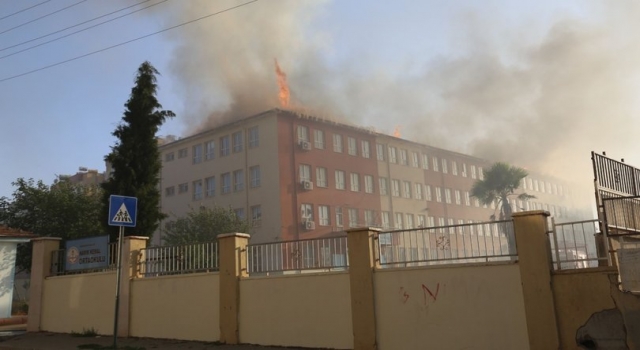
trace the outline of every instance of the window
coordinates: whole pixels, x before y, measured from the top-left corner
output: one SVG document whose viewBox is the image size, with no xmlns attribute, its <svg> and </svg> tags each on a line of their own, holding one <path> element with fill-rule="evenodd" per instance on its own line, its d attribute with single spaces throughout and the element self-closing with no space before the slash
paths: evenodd
<svg viewBox="0 0 640 350">
<path fill-rule="evenodd" d="M 315 148 L 320 149 L 325 149 L 325 147 L 324 132 L 321 130 L 314 130 L 314 142 Z"/>
<path fill-rule="evenodd" d="M 202 180 L 197 180 L 193 182 L 193 190 L 194 188 L 193 196 L 193 200 L 201 200 L 203 197 L 203 185 Z"/>
<path fill-rule="evenodd" d="M 395 228 L 398 229 L 403 229 L 403 217 L 402 213 L 395 213 Z"/>
<path fill-rule="evenodd" d="M 250 174 L 250 187 L 253 188 L 259 187 L 261 184 L 261 175 L 260 166 L 254 166 L 249 168 Z"/>
<path fill-rule="evenodd" d="M 228 156 L 230 153 L 230 137 L 227 135 L 220 138 L 220 155 L 223 156 Z"/>
<path fill-rule="evenodd" d="M 188 150 L 187 148 L 183 148 L 183 149 L 178 150 L 178 158 L 184 158 L 188 156 Z"/>
<path fill-rule="evenodd" d="M 400 152 L 400 164 L 403 165 L 408 165 L 408 163 L 407 150 L 401 149 Z"/>
<path fill-rule="evenodd" d="M 529 189 L 531 190 L 535 189 L 533 187 L 533 181 L 530 177 L 528 180 Z"/>
<path fill-rule="evenodd" d="M 388 195 L 388 187 L 387 178 L 380 177 L 379 180 L 379 189 L 380 195 Z"/>
<path fill-rule="evenodd" d="M 454 175 L 458 175 L 458 170 L 457 163 L 456 161 L 452 161 L 452 174 Z"/>
<path fill-rule="evenodd" d="M 174 159 L 174 152 L 170 152 L 165 154 L 165 162 L 173 161 Z"/>
<path fill-rule="evenodd" d="M 478 167 L 478 176 L 480 180 L 484 180 L 484 174 L 483 169 L 482 167 Z"/>
<path fill-rule="evenodd" d="M 165 196 L 173 196 L 175 193 L 175 188 L 174 186 L 170 186 L 170 187 L 165 188 Z"/>
<path fill-rule="evenodd" d="M 343 212 L 342 207 L 337 207 L 335 208 L 336 222 L 336 226 L 341 227 L 343 227 Z"/>
<path fill-rule="evenodd" d="M 523 178 L 521 183 L 521 187 L 522 186 L 524 190 L 527 190 L 527 178 Z"/>
<path fill-rule="evenodd" d="M 415 186 L 415 199 L 420 200 L 424 199 L 423 198 L 423 189 L 422 184 L 416 183 Z"/>
<path fill-rule="evenodd" d="M 451 202 L 451 193 L 450 189 L 446 188 L 445 189 L 445 199 L 446 203 L 450 204 Z"/>
<path fill-rule="evenodd" d="M 213 197 L 215 196 L 216 182 L 215 176 L 213 176 L 205 179 L 206 187 L 206 196 L 209 197 Z"/>
<path fill-rule="evenodd" d="M 368 193 L 373 193 L 373 176 L 369 175 L 365 175 L 364 178 L 365 192 Z"/>
<path fill-rule="evenodd" d="M 434 227 L 435 225 L 435 217 L 429 216 L 427 218 L 427 227 Z"/>
<path fill-rule="evenodd" d="M 426 185 L 425 188 L 425 197 L 427 201 L 432 201 L 432 196 L 431 187 L 430 185 Z"/>
<path fill-rule="evenodd" d="M 534 185 L 533 187 L 535 191 L 539 191 L 539 185 L 538 180 L 534 180 Z"/>
<path fill-rule="evenodd" d="M 317 167 L 316 170 L 316 182 L 318 187 L 327 187 L 327 169 L 322 167 Z"/>
<path fill-rule="evenodd" d="M 335 175 L 336 189 L 343 190 L 345 190 L 345 172 L 340 170 L 336 170 L 335 173 Z"/>
<path fill-rule="evenodd" d="M 333 148 L 334 152 L 342 153 L 343 151 L 343 143 L 342 136 L 338 134 L 333 134 Z"/>
<path fill-rule="evenodd" d="M 392 187 L 392 196 L 397 197 L 401 196 L 400 195 L 400 187 L 399 180 L 392 179 L 391 181 Z"/>
<path fill-rule="evenodd" d="M 461 194 L 459 190 L 455 190 L 455 204 L 460 205 L 461 205 Z"/>
<path fill-rule="evenodd" d="M 441 189 L 440 187 L 435 187 L 436 199 L 437 202 L 442 202 L 442 198 Z"/>
<path fill-rule="evenodd" d="M 467 191 L 466 190 L 464 194 L 465 198 L 465 204 L 466 206 L 470 206 L 471 205 L 470 202 L 470 193 Z"/>
<path fill-rule="evenodd" d="M 360 191 L 359 190 L 359 175 L 356 173 L 351 173 L 350 176 L 350 190 L 356 192 Z"/>
<path fill-rule="evenodd" d="M 308 142 L 309 142 L 309 134 L 308 127 L 300 125 L 297 126 L 297 131 L 298 141 L 299 143 L 303 141 Z"/>
<path fill-rule="evenodd" d="M 397 163 L 397 161 L 396 148 L 391 146 L 388 147 L 389 155 L 389 161 L 392 163 Z"/>
<path fill-rule="evenodd" d="M 178 185 L 178 193 L 181 194 L 187 192 L 188 192 L 188 183 L 183 183 Z"/>
<path fill-rule="evenodd" d="M 256 126 L 248 129 L 249 139 L 249 148 L 255 148 L 259 146 L 259 131 L 258 126 Z"/>
<path fill-rule="evenodd" d="M 419 154 L 415 152 L 412 152 L 412 164 L 411 162 L 412 167 L 419 167 Z"/>
<path fill-rule="evenodd" d="M 463 177 L 467 177 L 467 171 L 466 164 L 464 163 L 462 163 L 462 166 L 461 173 Z"/>
<path fill-rule="evenodd" d="M 251 218 L 252 226 L 257 227 L 261 226 L 261 217 L 262 219 L 261 206 L 259 205 L 254 205 L 256 206 L 251 206 Z"/>
<path fill-rule="evenodd" d="M 475 165 L 471 165 L 470 167 L 471 171 L 471 177 L 472 179 L 476 179 L 477 178 L 476 169 Z"/>
<path fill-rule="evenodd" d="M 348 209 L 349 222 L 349 226 L 352 227 L 356 227 L 358 224 L 358 210 L 353 208 L 349 208 L 351 209 Z"/>
<path fill-rule="evenodd" d="M 241 152 L 243 151 L 243 135 L 241 131 L 232 134 L 233 150 L 234 153 Z"/>
<path fill-rule="evenodd" d="M 447 160 L 443 158 L 442 161 L 442 172 L 446 174 L 448 173 L 448 162 Z"/>
<path fill-rule="evenodd" d="M 478 199 L 476 198 L 474 198 L 474 205 L 475 207 L 479 207 L 480 205 L 480 203 Z"/>
<path fill-rule="evenodd" d="M 240 220 L 244 220 L 245 218 L 245 212 L 244 208 L 236 208 L 238 209 L 234 209 L 235 214 Z"/>
<path fill-rule="evenodd" d="M 422 168 L 428 171 L 429 167 L 428 155 L 424 154 L 422 154 Z"/>
<path fill-rule="evenodd" d="M 374 211 L 372 210 L 364 210 L 364 216 L 365 226 L 371 227 L 375 225 L 374 218 Z"/>
<path fill-rule="evenodd" d="M 438 226 L 439 226 L 442 228 L 438 231 L 443 232 L 444 232 L 444 228 L 441 227 L 445 226 L 445 219 L 441 217 L 439 218 L 438 219 Z"/>
<path fill-rule="evenodd" d="M 390 227 L 390 213 L 386 211 L 383 211 L 381 214 L 381 224 L 383 229 L 389 229 Z"/>
<path fill-rule="evenodd" d="M 365 158 L 370 158 L 370 146 L 369 141 L 363 140 L 362 142 L 361 140 L 362 152 L 362 157 Z"/>
<path fill-rule="evenodd" d="M 310 176 L 311 169 L 310 165 L 301 164 L 299 167 L 299 178 L 300 182 L 307 181 L 311 181 L 311 174 Z"/>
<path fill-rule="evenodd" d="M 438 172 L 439 170 L 439 162 L 437 157 L 432 157 L 433 171 L 434 171 Z"/>
<path fill-rule="evenodd" d="M 244 171 L 242 170 L 237 170 L 233 172 L 234 182 L 234 192 L 238 192 L 244 190 Z"/>
<path fill-rule="evenodd" d="M 225 173 L 221 175 L 222 178 L 221 191 L 223 194 L 230 193 L 231 191 L 231 174 L 229 173 Z"/>
<path fill-rule="evenodd" d="M 552 193 L 551 184 L 550 182 L 546 182 L 546 185 L 547 193 L 551 194 Z"/>
<path fill-rule="evenodd" d="M 384 161 L 385 159 L 384 145 L 380 144 L 376 144 L 376 148 L 377 158 L 378 161 Z"/>
<path fill-rule="evenodd" d="M 203 158 L 203 146 L 202 144 L 198 144 L 198 145 L 193 146 L 193 162 L 194 164 L 201 163 Z"/>
<path fill-rule="evenodd" d="M 410 229 L 414 228 L 414 215 L 412 214 L 406 214 L 405 217 L 405 225 L 407 229 Z"/>
<path fill-rule="evenodd" d="M 211 160 L 215 158 L 215 141 L 209 141 L 205 143 L 205 159 L 207 160 Z"/>
<path fill-rule="evenodd" d="M 319 205 L 318 208 L 318 213 L 319 225 L 323 226 L 327 226 L 330 224 L 329 215 L 329 207 L 325 205 Z"/>
<path fill-rule="evenodd" d="M 403 192 L 402 194 L 404 198 L 411 198 L 411 183 L 408 181 L 403 181 Z"/>
<path fill-rule="evenodd" d="M 426 227 L 426 219 L 424 215 L 417 215 L 417 227 L 422 228 Z"/>
<path fill-rule="evenodd" d="M 356 157 L 357 153 L 356 139 L 352 137 L 349 137 L 347 138 L 348 142 L 348 154 Z"/>
<path fill-rule="evenodd" d="M 313 221 L 313 208 L 312 204 L 302 204 L 301 207 L 301 217 L 303 222 L 309 221 Z"/>
</svg>

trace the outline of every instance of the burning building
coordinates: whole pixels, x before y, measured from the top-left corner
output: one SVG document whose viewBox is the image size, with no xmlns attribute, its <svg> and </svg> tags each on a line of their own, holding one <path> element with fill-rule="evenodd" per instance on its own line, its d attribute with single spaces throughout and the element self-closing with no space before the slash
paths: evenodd
<svg viewBox="0 0 640 350">
<path fill-rule="evenodd" d="M 162 211 L 180 217 L 194 207 L 217 205 L 234 208 L 237 215 L 253 222 L 252 243 L 314 238 L 341 235 L 348 228 L 366 226 L 395 229 L 438 226 L 487 221 L 496 211 L 495 206 L 483 206 L 469 194 L 473 183 L 484 176 L 483 170 L 492 165 L 491 161 L 407 140 L 355 126 L 284 109 L 272 109 L 213 128 L 160 146 L 163 161 L 162 176 Z M 523 181 L 522 189 L 537 198 L 526 202 L 512 199 L 514 211 L 545 209 L 557 217 L 568 217 L 569 193 L 566 185 L 551 179 L 532 174 Z M 162 232 L 154 236 L 154 244 L 161 244 Z"/>
</svg>

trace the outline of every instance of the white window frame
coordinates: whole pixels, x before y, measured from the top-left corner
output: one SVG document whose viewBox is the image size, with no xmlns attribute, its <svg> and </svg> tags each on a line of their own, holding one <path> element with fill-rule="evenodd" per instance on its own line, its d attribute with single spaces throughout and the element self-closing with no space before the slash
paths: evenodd
<svg viewBox="0 0 640 350">
<path fill-rule="evenodd" d="M 336 189 L 340 190 L 344 190 L 346 189 L 345 178 L 345 172 L 341 170 L 335 170 L 335 185 Z"/>
<path fill-rule="evenodd" d="M 325 149 L 325 145 L 324 130 L 314 129 L 314 147 L 317 149 Z"/>
<path fill-rule="evenodd" d="M 370 145 L 369 141 L 365 140 L 363 140 L 361 141 L 362 153 L 362 157 L 365 158 L 370 158 Z"/>
<path fill-rule="evenodd" d="M 333 143 L 333 151 L 337 153 L 343 153 L 343 142 L 342 135 L 338 134 L 334 134 L 332 135 Z"/>
<path fill-rule="evenodd" d="M 373 193 L 373 176 L 371 175 L 364 175 L 364 185 L 365 193 Z"/>
<path fill-rule="evenodd" d="M 355 138 L 351 137 L 347 137 L 347 144 L 348 148 L 347 151 L 349 155 L 353 156 L 357 156 L 357 141 Z"/>
<path fill-rule="evenodd" d="M 253 166 L 249 168 L 250 172 L 250 187 L 253 188 L 260 187 L 261 183 L 261 174 L 260 167 L 259 165 L 257 166 Z"/>
<path fill-rule="evenodd" d="M 325 205 L 319 205 L 318 208 L 318 222 L 320 226 L 329 226 L 330 224 L 329 211 L 329 206 Z"/>
<path fill-rule="evenodd" d="M 327 175 L 327 169 L 323 167 L 316 167 L 316 183 L 317 187 L 321 187 L 325 188 L 328 186 Z"/>
<path fill-rule="evenodd" d="M 350 173 L 350 190 L 354 192 L 358 192 L 360 191 L 359 174 L 357 173 Z"/>
</svg>

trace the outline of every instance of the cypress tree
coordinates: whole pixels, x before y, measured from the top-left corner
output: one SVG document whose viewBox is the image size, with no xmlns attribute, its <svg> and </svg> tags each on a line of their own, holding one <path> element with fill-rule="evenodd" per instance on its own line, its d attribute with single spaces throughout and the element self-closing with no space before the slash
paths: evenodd
<svg viewBox="0 0 640 350">
<path fill-rule="evenodd" d="M 102 186 L 104 190 L 103 207 L 104 223 L 113 243 L 118 235 L 118 227 L 108 226 L 109 195 L 133 196 L 138 198 L 136 227 L 126 229 L 124 234 L 150 237 L 156 230 L 161 220 L 167 216 L 160 211 L 160 172 L 162 167 L 156 134 L 166 119 L 176 115 L 171 111 L 163 110 L 156 97 L 157 88 L 156 77 L 159 73 L 149 62 L 145 61 L 139 67 L 129 99 L 125 104 L 125 110 L 121 122 L 111 134 L 118 139 L 105 159 L 112 167 L 113 171 L 111 175 Z"/>
</svg>

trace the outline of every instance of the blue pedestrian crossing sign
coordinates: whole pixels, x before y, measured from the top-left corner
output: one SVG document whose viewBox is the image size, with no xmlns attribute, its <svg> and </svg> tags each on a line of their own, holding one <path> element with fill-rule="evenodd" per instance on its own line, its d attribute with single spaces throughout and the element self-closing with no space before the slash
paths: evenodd
<svg viewBox="0 0 640 350">
<path fill-rule="evenodd" d="M 111 226 L 119 226 L 134 227 L 136 226 L 137 204 L 137 198 L 124 196 L 110 195 L 109 214 L 108 224 Z"/>
</svg>

